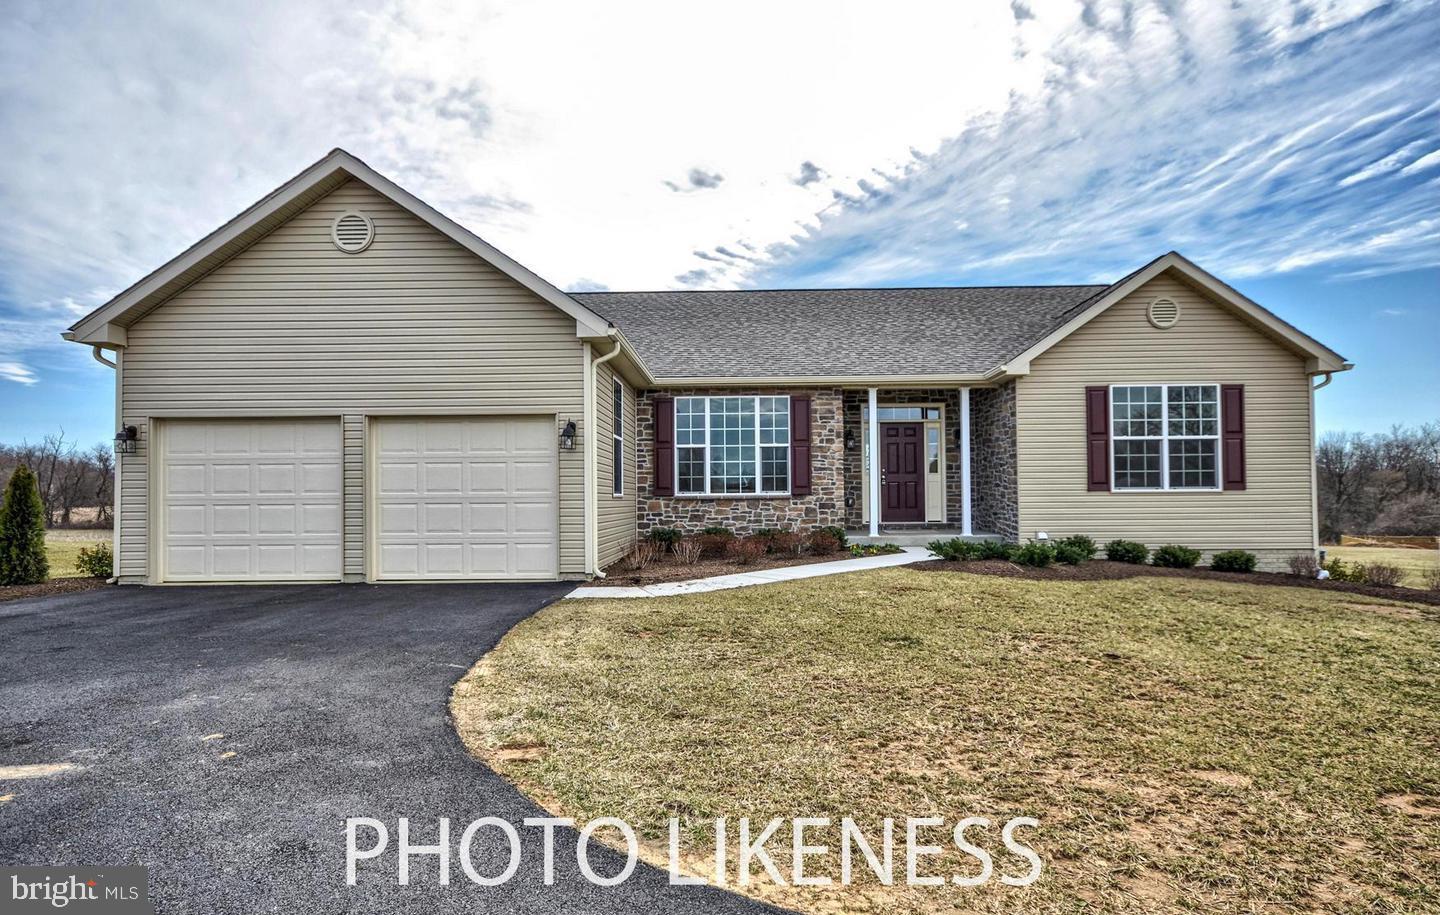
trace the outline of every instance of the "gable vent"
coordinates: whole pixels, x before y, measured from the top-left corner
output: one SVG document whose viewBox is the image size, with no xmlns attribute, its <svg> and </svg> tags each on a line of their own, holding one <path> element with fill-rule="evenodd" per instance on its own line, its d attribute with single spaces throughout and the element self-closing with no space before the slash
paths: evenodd
<svg viewBox="0 0 1440 915">
<path fill-rule="evenodd" d="M 338 216 L 332 226 L 332 239 L 337 248 L 347 253 L 354 254 L 362 252 L 372 243 L 374 236 L 374 223 L 368 216 L 356 211 L 347 211 Z"/>
<path fill-rule="evenodd" d="M 1148 315 L 1149 322 L 1158 329 L 1167 329 L 1172 327 L 1179 321 L 1180 309 L 1178 304 L 1172 300 L 1165 298 L 1160 298 L 1153 301 L 1149 306 Z"/>
</svg>

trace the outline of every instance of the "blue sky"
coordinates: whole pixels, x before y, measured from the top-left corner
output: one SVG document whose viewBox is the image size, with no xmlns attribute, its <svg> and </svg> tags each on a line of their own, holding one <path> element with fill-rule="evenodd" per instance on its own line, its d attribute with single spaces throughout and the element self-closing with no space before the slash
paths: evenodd
<svg viewBox="0 0 1440 915">
<path fill-rule="evenodd" d="M 1440 54 L 1440 12 L 1433 3 L 1330 0 L 1222 4 L 1204 2 L 734 3 L 724 11 L 676 3 L 554 6 L 363 0 L 342 7 L 274 2 L 227 9 L 194 4 L 7 3 L 0 13 L 0 135 L 6 139 L 0 206 L 9 218 L 0 239 L 0 442 L 34 439 L 61 428 L 84 444 L 112 435 L 112 377 L 84 348 L 59 342 L 58 332 L 338 144 L 351 150 L 562 287 L 588 289 L 1048 283 L 1109 281 L 1173 247 L 1358 363 L 1318 397 L 1320 428 L 1369 431 L 1440 418 Z"/>
</svg>

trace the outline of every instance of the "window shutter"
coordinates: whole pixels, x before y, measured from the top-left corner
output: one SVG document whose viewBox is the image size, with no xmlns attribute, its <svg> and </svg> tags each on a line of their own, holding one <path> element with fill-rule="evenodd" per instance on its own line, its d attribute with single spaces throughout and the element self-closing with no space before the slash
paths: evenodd
<svg viewBox="0 0 1440 915">
<path fill-rule="evenodd" d="M 653 493 L 657 496 L 674 496 L 675 451 L 674 438 L 675 418 L 673 397 L 665 396 L 651 397 L 654 420 L 654 478 Z"/>
<path fill-rule="evenodd" d="M 1108 387 L 1103 386 L 1089 386 L 1085 390 L 1087 446 L 1088 491 L 1110 491 L 1110 460 Z"/>
<path fill-rule="evenodd" d="M 1221 385 L 1221 405 L 1223 490 L 1246 490 L 1245 442 L 1244 385 Z"/>
<path fill-rule="evenodd" d="M 807 396 L 791 396 L 790 403 L 791 468 L 791 494 L 795 496 L 803 496 L 812 494 L 811 467 L 811 399 Z"/>
</svg>

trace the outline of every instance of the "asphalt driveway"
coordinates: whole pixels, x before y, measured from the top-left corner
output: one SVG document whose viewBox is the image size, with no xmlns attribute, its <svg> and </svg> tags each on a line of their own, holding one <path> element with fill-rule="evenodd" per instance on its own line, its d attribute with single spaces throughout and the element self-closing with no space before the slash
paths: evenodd
<svg viewBox="0 0 1440 915">
<path fill-rule="evenodd" d="M 543 886 L 540 866 L 541 830 L 519 826 L 524 817 L 545 814 L 466 753 L 446 718 L 450 685 L 513 625 L 564 593 L 566 585 L 474 585 L 115 588 L 0 605 L 0 766 L 68 764 L 74 768 L 47 777 L 1 780 L 0 859 L 5 864 L 148 865 L 158 911 L 218 913 L 461 912 L 755 912 L 763 908 L 712 888 L 670 887 L 665 874 L 642 865 L 627 882 L 607 890 L 578 876 L 573 832 L 557 833 L 555 885 Z M 473 885 L 454 861 L 450 886 L 439 886 L 433 857 L 412 858 L 411 886 L 398 886 L 393 854 L 361 865 L 358 886 L 345 885 L 345 818 L 370 816 L 388 824 L 393 848 L 398 817 L 411 819 L 414 843 L 433 843 L 439 817 L 450 817 L 455 832 L 481 816 L 499 816 L 517 825 L 522 839 L 522 865 L 509 883 L 489 888 Z M 509 850 L 496 830 L 484 830 L 474 846 L 474 864 L 485 875 L 503 871 Z M 619 859 L 592 851 L 593 868 L 604 875 L 619 871 Z"/>
</svg>

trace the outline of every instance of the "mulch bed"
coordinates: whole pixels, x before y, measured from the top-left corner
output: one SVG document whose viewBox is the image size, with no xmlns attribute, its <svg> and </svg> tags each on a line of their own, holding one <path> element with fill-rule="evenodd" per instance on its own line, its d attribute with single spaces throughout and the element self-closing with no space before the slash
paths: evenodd
<svg viewBox="0 0 1440 915">
<path fill-rule="evenodd" d="M 105 580 L 98 578 L 56 578 L 43 583 L 32 585 L 22 585 L 0 586 L 0 602 L 35 597 L 41 597 L 74 592 L 86 591 L 105 586 Z"/>
<path fill-rule="evenodd" d="M 962 562 L 943 560 L 933 560 L 914 564 L 908 568 L 933 572 L 964 572 L 1036 580 L 1089 581 L 1112 580 L 1144 576 L 1197 578 L 1218 581 L 1310 588 L 1440 606 L 1440 592 L 1402 587 L 1384 587 L 1348 582 L 1322 581 L 1276 572 L 1231 573 L 1213 571 L 1207 568 L 1180 569 L 1095 560 L 1077 566 L 1055 565 L 1044 568 L 1027 567 L 1001 560 L 985 560 Z"/>
<path fill-rule="evenodd" d="M 835 561 L 853 558 L 848 552 L 841 551 L 823 555 L 780 556 L 767 555 L 749 564 L 740 565 L 728 558 L 705 558 L 693 564 L 676 563 L 669 555 L 637 571 L 622 569 L 619 564 L 613 564 L 605 569 L 606 578 L 589 581 L 588 586 L 606 586 L 631 587 L 741 573 L 791 566 Z"/>
</svg>

